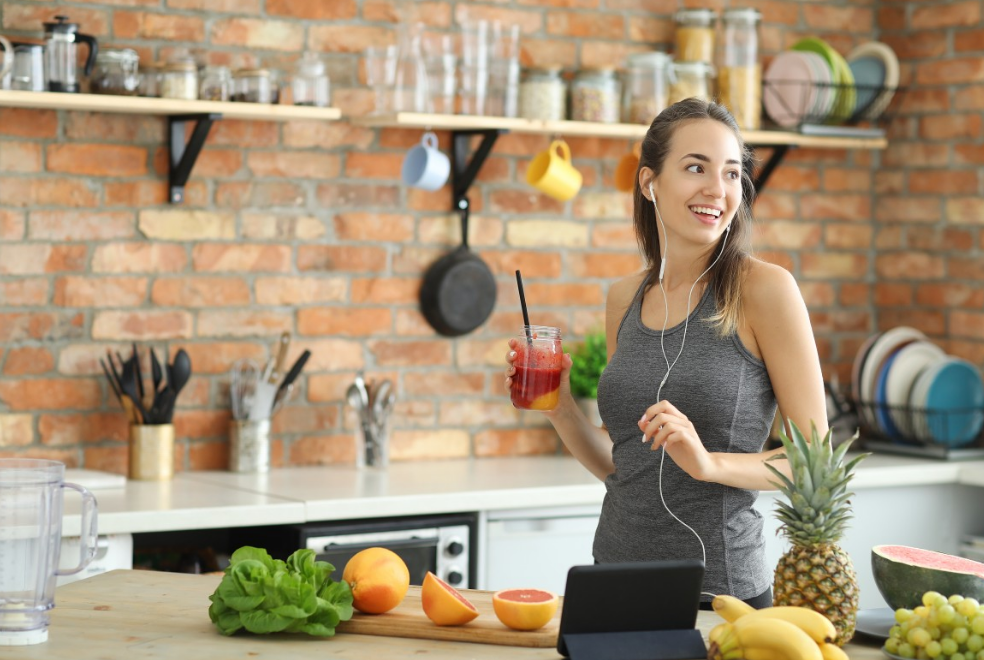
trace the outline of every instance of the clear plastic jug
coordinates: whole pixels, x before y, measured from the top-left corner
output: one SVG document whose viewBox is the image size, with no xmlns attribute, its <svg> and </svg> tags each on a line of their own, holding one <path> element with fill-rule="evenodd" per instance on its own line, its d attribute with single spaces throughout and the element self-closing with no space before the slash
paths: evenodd
<svg viewBox="0 0 984 660">
<path fill-rule="evenodd" d="M 35 644 L 47 641 L 49 618 L 48 611 L 53 607 L 57 576 L 74 574 L 85 568 L 95 556 L 97 536 L 97 507 L 95 497 L 82 486 L 64 482 L 64 464 L 56 461 L 29 459 L 0 459 L 0 646 Z M 58 570 L 61 539 L 64 487 L 80 492 L 83 498 L 79 566 L 69 570 Z"/>
</svg>

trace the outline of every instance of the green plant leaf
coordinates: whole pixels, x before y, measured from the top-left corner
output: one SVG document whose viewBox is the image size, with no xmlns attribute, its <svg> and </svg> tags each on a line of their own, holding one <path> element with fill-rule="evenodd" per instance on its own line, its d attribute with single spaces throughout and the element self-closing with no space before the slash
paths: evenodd
<svg viewBox="0 0 984 660">
<path fill-rule="evenodd" d="M 587 335 L 582 343 L 576 345 L 572 353 L 572 366 L 570 374 L 571 393 L 574 397 L 585 398 L 597 398 L 597 389 L 598 381 L 607 364 L 607 344 L 604 332 L 595 332 Z"/>
</svg>

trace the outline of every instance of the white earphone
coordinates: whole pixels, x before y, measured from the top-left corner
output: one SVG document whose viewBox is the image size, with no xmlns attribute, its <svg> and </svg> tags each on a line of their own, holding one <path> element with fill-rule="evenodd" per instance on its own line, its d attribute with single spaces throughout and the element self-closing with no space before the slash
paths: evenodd
<svg viewBox="0 0 984 660">
<path fill-rule="evenodd" d="M 668 245 L 668 235 L 656 202 L 652 179 L 648 187 L 658 221 L 663 229 L 664 239 L 661 243 L 661 261 L 658 276 L 658 281 L 664 302 L 664 322 L 660 336 L 660 347 L 667 366 L 667 370 L 658 387 L 656 396 L 657 402 L 661 400 L 661 392 L 673 368 L 681 357 L 685 344 L 689 322 L 691 298 L 694 289 L 699 282 L 715 265 L 723 253 L 730 230 L 730 222 L 726 225 L 722 244 L 717 256 L 710 265 L 700 274 L 688 292 L 687 307 L 681 344 L 678 354 L 671 365 L 666 354 L 664 344 L 664 337 L 669 315 L 667 296 L 662 284 L 667 259 Z M 700 536 L 695 530 L 680 519 L 670 510 L 665 501 L 662 489 L 662 469 L 666 454 L 665 447 L 663 447 L 660 463 L 658 484 L 661 501 L 669 515 L 693 533 L 697 538 L 702 550 L 704 563 L 706 564 L 706 549 Z M 645 435 L 643 435 L 642 441 L 645 442 Z"/>
</svg>

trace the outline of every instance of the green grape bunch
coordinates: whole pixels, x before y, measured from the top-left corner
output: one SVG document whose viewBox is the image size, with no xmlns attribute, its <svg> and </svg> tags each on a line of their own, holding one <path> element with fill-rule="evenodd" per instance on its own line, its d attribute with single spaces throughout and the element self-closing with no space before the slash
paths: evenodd
<svg viewBox="0 0 984 660">
<path fill-rule="evenodd" d="M 901 608 L 895 611 L 896 625 L 892 626 L 883 649 L 889 654 L 908 659 L 924 660 L 928 659 L 953 660 L 984 660 L 984 607 L 976 599 L 955 595 L 948 597 L 934 591 L 923 594 L 921 605 L 912 609 Z"/>
</svg>

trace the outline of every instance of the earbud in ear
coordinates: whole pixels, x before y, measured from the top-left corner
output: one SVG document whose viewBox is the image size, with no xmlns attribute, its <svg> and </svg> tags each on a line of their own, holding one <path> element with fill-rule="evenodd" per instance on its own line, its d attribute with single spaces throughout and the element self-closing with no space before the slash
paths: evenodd
<svg viewBox="0 0 984 660">
<path fill-rule="evenodd" d="M 650 181 L 648 187 L 650 194 L 650 199 L 651 201 L 655 201 L 655 195 L 652 181 Z"/>
</svg>

